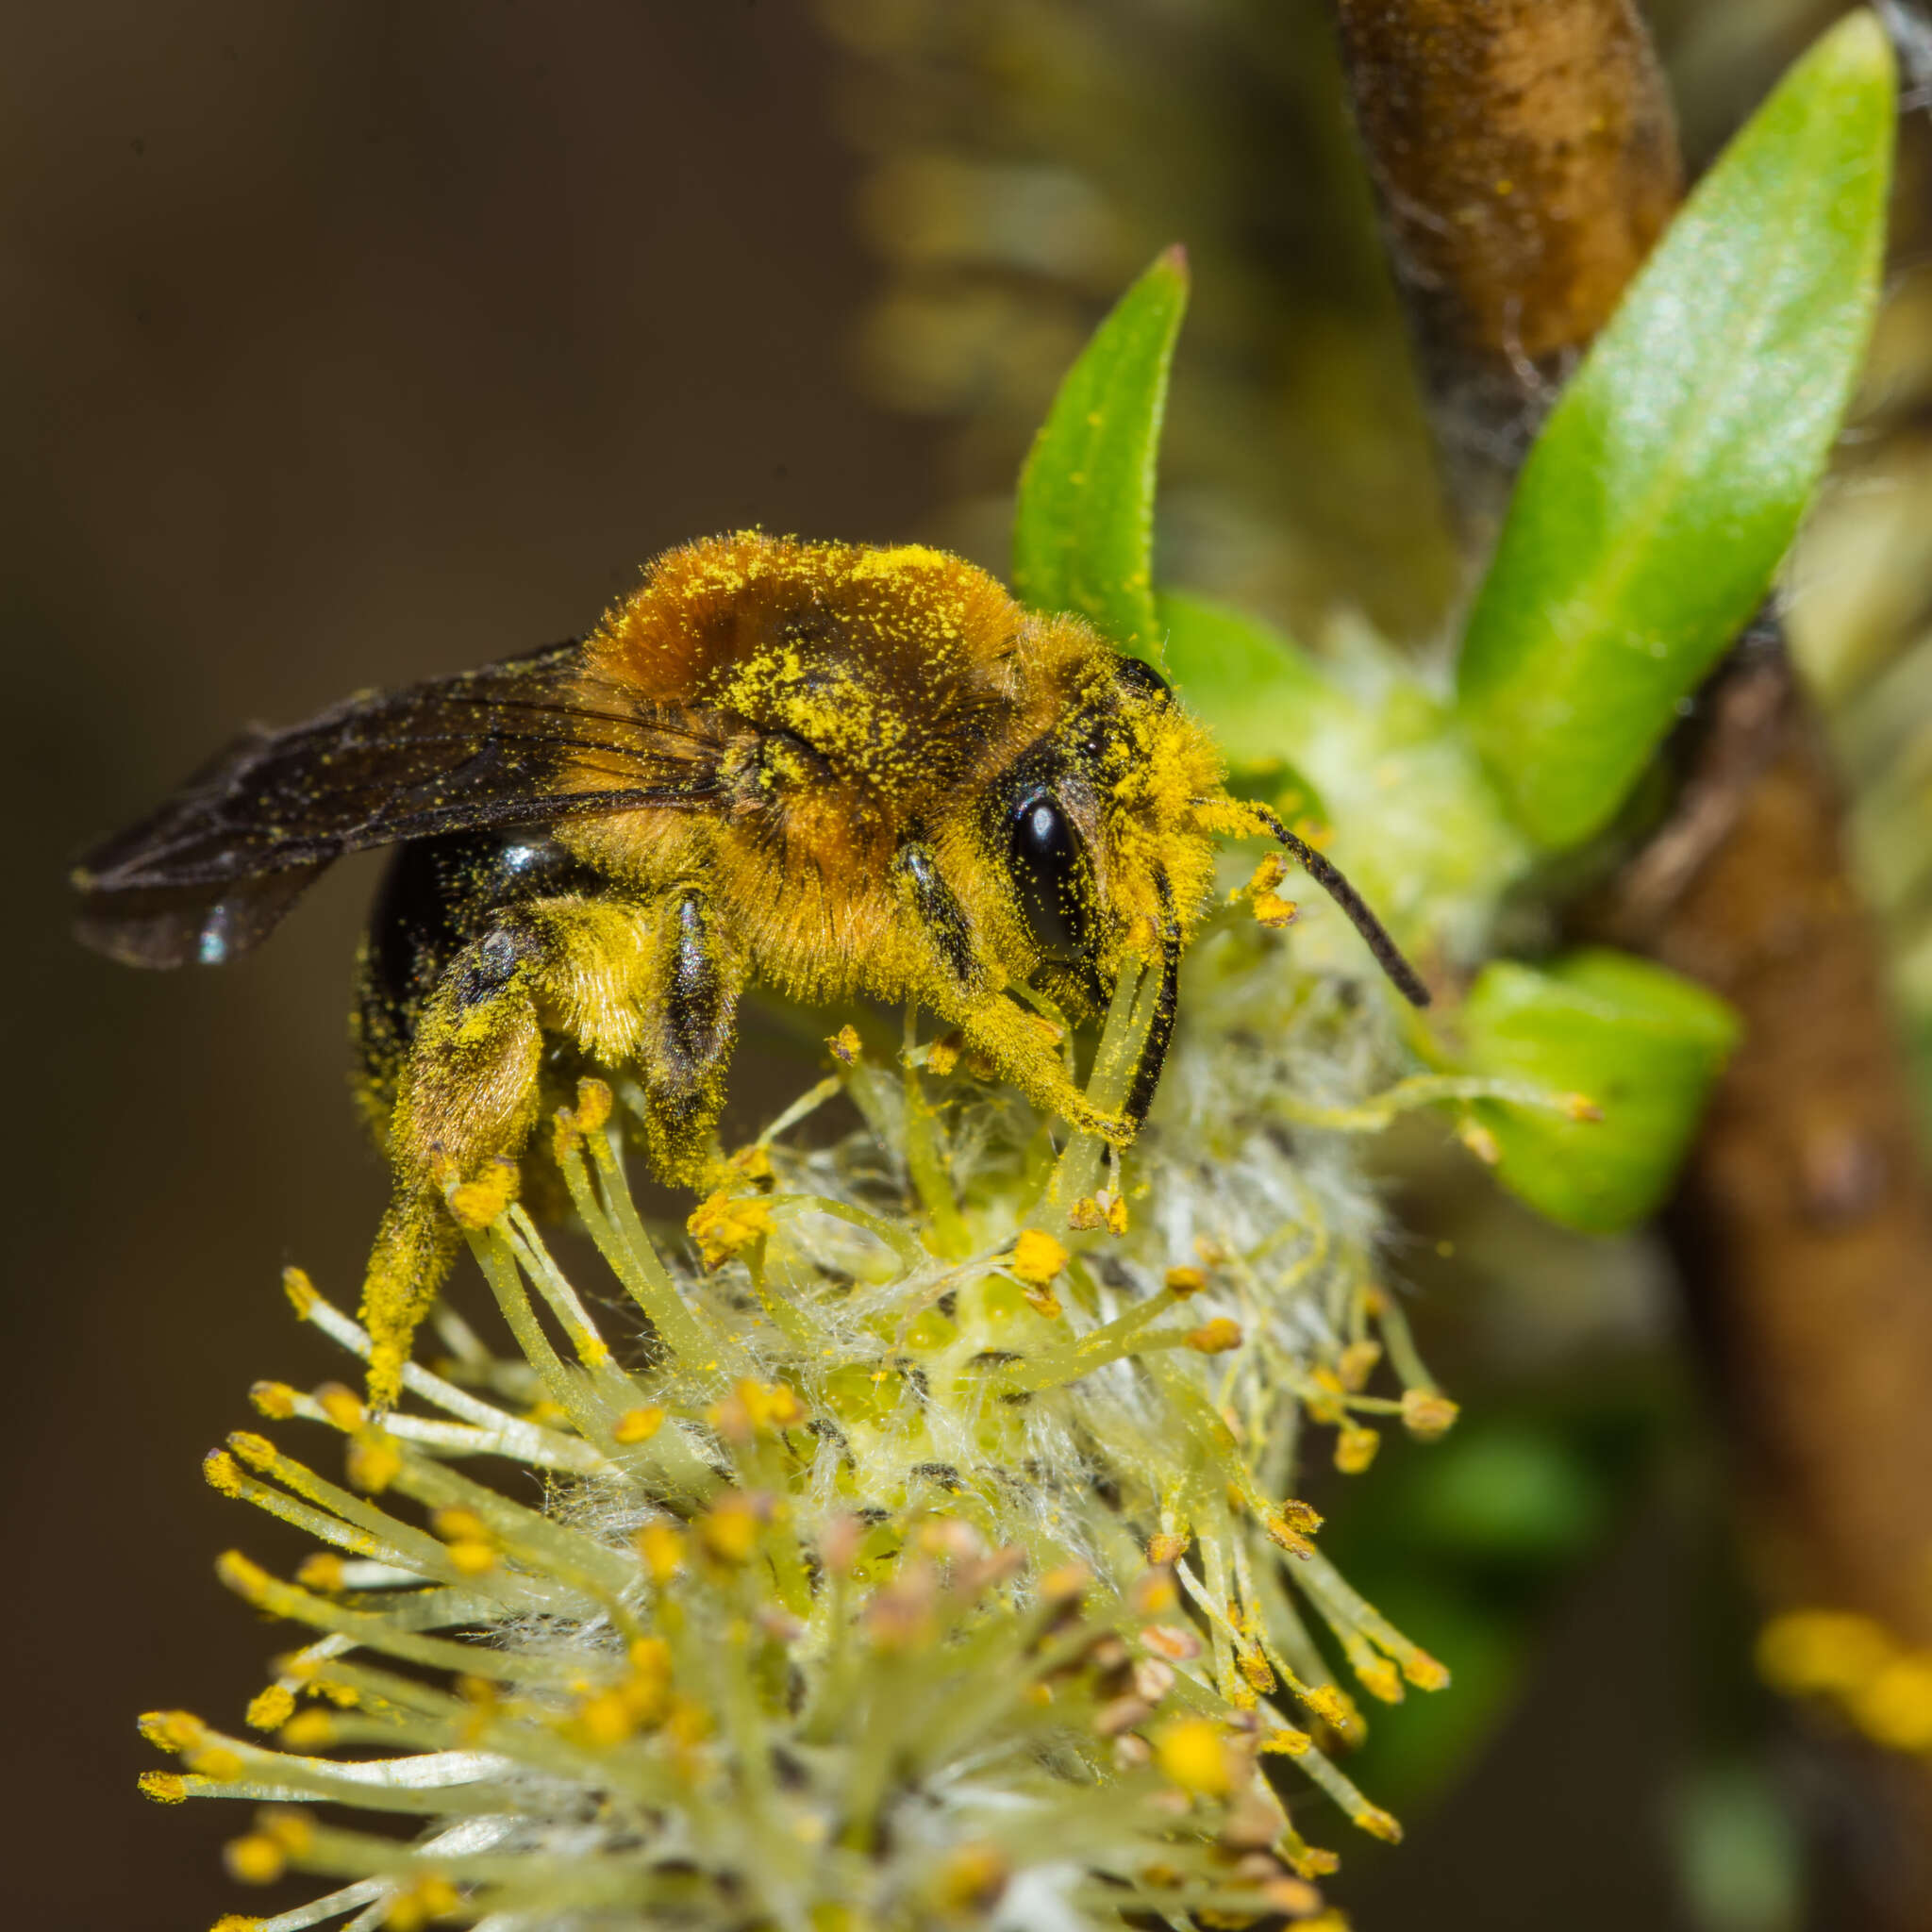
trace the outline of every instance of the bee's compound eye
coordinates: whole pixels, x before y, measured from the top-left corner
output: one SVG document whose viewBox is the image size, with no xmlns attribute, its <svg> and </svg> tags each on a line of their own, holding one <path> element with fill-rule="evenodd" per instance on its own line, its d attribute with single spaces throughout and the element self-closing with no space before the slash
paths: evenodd
<svg viewBox="0 0 1932 1932">
<path fill-rule="evenodd" d="M 1045 793 L 1033 795 L 1019 807 L 1011 825 L 1011 865 L 1020 908 L 1035 941 L 1049 960 L 1073 961 L 1082 957 L 1087 926 L 1088 874 L 1077 839 L 1058 801 Z"/>
<path fill-rule="evenodd" d="M 1151 665 L 1140 658 L 1124 657 L 1118 661 L 1117 674 L 1120 683 L 1161 703 L 1171 702 L 1173 695 L 1171 687 L 1160 674 Z"/>
</svg>

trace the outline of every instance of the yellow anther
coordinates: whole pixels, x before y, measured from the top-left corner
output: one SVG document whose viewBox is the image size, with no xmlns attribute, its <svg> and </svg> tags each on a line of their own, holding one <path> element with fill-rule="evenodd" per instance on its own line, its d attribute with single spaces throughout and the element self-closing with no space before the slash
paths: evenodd
<svg viewBox="0 0 1932 1932">
<path fill-rule="evenodd" d="M 258 1828 L 276 1842 L 289 1857 L 303 1857 L 313 1849 L 314 1823 L 307 1811 L 288 1806 L 279 1806 L 263 1810 L 258 1819 Z"/>
<path fill-rule="evenodd" d="M 1208 1277 L 1202 1269 L 1188 1264 L 1168 1268 L 1164 1276 L 1164 1288 L 1178 1299 L 1185 1299 L 1204 1291 L 1208 1285 Z"/>
<path fill-rule="evenodd" d="M 981 1844 L 958 1846 L 944 1857 L 932 1881 L 931 1893 L 935 1907 L 949 1918 L 983 1914 L 996 1905 L 1007 1888 L 1011 1874 L 1008 1857 L 996 1845 Z"/>
<path fill-rule="evenodd" d="M 247 1431 L 234 1431 L 227 1437 L 227 1447 L 249 1468 L 259 1471 L 271 1466 L 278 1457 L 275 1446 L 266 1437 Z"/>
<path fill-rule="evenodd" d="M 346 1474 L 352 1486 L 371 1494 L 377 1494 L 387 1490 L 400 1473 L 403 1465 L 402 1454 L 392 1439 L 383 1432 L 372 1429 L 359 1432 L 351 1440 L 346 1456 Z"/>
<path fill-rule="evenodd" d="M 240 1778 L 245 1767 L 243 1758 L 231 1746 L 216 1743 L 190 1755 L 185 1761 L 188 1769 L 197 1774 L 218 1782 L 231 1782 Z"/>
<path fill-rule="evenodd" d="M 780 1383 L 770 1384 L 745 1379 L 736 1385 L 736 1396 L 753 1428 L 767 1432 L 797 1426 L 807 1421 L 807 1412 L 795 1392 L 787 1385 Z"/>
<path fill-rule="evenodd" d="M 338 1593 L 347 1587 L 342 1558 L 332 1552 L 313 1552 L 304 1558 L 295 1573 L 295 1580 L 305 1588 L 320 1593 Z"/>
<path fill-rule="evenodd" d="M 149 1771 L 141 1774 L 138 1780 L 138 1788 L 142 1794 L 156 1802 L 166 1804 L 177 1804 L 185 1801 L 189 1793 L 187 1780 L 178 1774 Z"/>
<path fill-rule="evenodd" d="M 669 1582 L 684 1566 L 686 1541 L 682 1533 L 669 1523 L 655 1522 L 646 1524 L 638 1531 L 635 1541 L 640 1553 L 655 1582 L 661 1586 Z"/>
<path fill-rule="evenodd" d="M 1242 1331 L 1239 1324 L 1226 1317 L 1218 1317 L 1190 1331 L 1186 1339 L 1187 1346 L 1206 1356 L 1230 1351 L 1241 1345 Z"/>
<path fill-rule="evenodd" d="M 269 1419 L 287 1420 L 294 1414 L 299 1398 L 296 1391 L 285 1383 L 270 1380 L 258 1380 L 250 1388 L 250 1401 L 260 1414 Z"/>
<path fill-rule="evenodd" d="M 1446 1433 L 1454 1424 L 1459 1413 L 1458 1405 L 1434 1389 L 1419 1387 L 1405 1391 L 1401 1400 L 1401 1418 L 1407 1432 L 1420 1440 L 1433 1440 Z"/>
<path fill-rule="evenodd" d="M 747 1563 L 757 1552 L 761 1525 L 759 1506 L 755 1498 L 741 1491 L 727 1491 L 693 1525 L 706 1551 L 719 1561 L 734 1564 Z"/>
<path fill-rule="evenodd" d="M 445 1507 L 435 1509 L 431 1518 L 431 1525 L 436 1535 L 446 1541 L 490 1540 L 491 1532 L 484 1520 L 469 1507 Z"/>
<path fill-rule="evenodd" d="M 1409 1684 L 1427 1692 L 1446 1689 L 1452 1679 L 1448 1668 L 1426 1653 L 1416 1651 L 1404 1657 L 1401 1662 L 1402 1674 Z"/>
<path fill-rule="evenodd" d="M 1853 1718 L 1866 1737 L 1886 1749 L 1921 1754 L 1932 1748 L 1932 1652 L 1923 1651 L 1897 1656 L 1850 1695 L 1849 1707 Z"/>
<path fill-rule="evenodd" d="M 340 1430 L 350 1432 L 360 1426 L 364 1419 L 365 1411 L 361 1399 L 352 1391 L 340 1383 L 329 1383 L 316 1391 L 316 1399 L 326 1420 Z"/>
<path fill-rule="evenodd" d="M 1382 1356 L 1380 1343 L 1365 1340 L 1350 1344 L 1341 1351 L 1335 1365 L 1337 1377 L 1344 1391 L 1351 1393 L 1359 1392 L 1366 1385 Z"/>
<path fill-rule="evenodd" d="M 771 1231 L 773 1211 L 765 1201 L 755 1196 L 734 1196 L 721 1190 L 703 1201 L 687 1221 L 688 1230 L 699 1244 L 701 1259 L 707 1268 L 715 1268 L 757 1242 Z"/>
<path fill-rule="evenodd" d="M 231 1875 L 241 1882 L 264 1885 L 275 1882 L 285 1872 L 287 1860 L 282 1847 L 268 1834 L 257 1832 L 231 1840 L 225 1849 L 225 1861 Z"/>
<path fill-rule="evenodd" d="M 298 1319 L 308 1319 L 321 1299 L 310 1279 L 303 1269 L 291 1266 L 284 1269 L 281 1279 L 284 1291 Z"/>
<path fill-rule="evenodd" d="M 1255 893 L 1253 904 L 1255 917 L 1263 927 L 1276 930 L 1284 928 L 1295 921 L 1299 910 L 1297 902 L 1287 899 L 1273 891 Z"/>
<path fill-rule="evenodd" d="M 580 1077 L 577 1085 L 574 1122 L 577 1132 L 586 1135 L 601 1131 L 608 1124 L 614 1109 L 614 1095 L 608 1082 L 593 1076 Z"/>
<path fill-rule="evenodd" d="M 499 1553 L 492 1544 L 477 1540 L 462 1539 L 447 1544 L 447 1555 L 451 1564 L 460 1574 L 479 1575 L 493 1570 L 499 1559 Z"/>
<path fill-rule="evenodd" d="M 1312 1739 L 1308 1733 L 1293 1727 L 1283 1727 L 1268 1734 L 1261 1741 L 1258 1747 L 1263 1754 L 1276 1754 L 1295 1757 L 1305 1755 L 1311 1746 Z"/>
<path fill-rule="evenodd" d="M 1490 1129 L 1473 1118 L 1465 1118 L 1457 1127 L 1457 1138 L 1477 1159 L 1486 1165 L 1492 1166 L 1498 1165 L 1502 1158 L 1500 1145 Z"/>
<path fill-rule="evenodd" d="M 1766 1625 L 1756 1647 L 1758 1673 L 1771 1687 L 1788 1695 L 1820 1692 L 1846 1693 L 1865 1683 L 1890 1661 L 1897 1647 L 1889 1633 L 1874 1621 L 1857 1613 L 1824 1610 L 1800 1610 L 1780 1615 Z"/>
<path fill-rule="evenodd" d="M 927 1072 L 937 1077 L 942 1077 L 952 1074 L 959 1062 L 963 1045 L 962 1036 L 957 1032 L 951 1032 L 932 1041 L 926 1051 L 925 1067 Z"/>
<path fill-rule="evenodd" d="M 837 1034 L 828 1038 L 825 1043 L 834 1058 L 848 1067 L 856 1065 L 862 1052 L 862 1042 L 855 1028 L 848 1023 L 841 1027 Z"/>
<path fill-rule="evenodd" d="M 1379 1807 L 1369 1806 L 1353 1817 L 1353 1822 L 1362 1830 L 1388 1843 L 1399 1843 L 1403 1837 L 1402 1826 L 1393 1815 Z"/>
<path fill-rule="evenodd" d="M 1334 1466 L 1340 1473 L 1350 1475 L 1363 1474 L 1374 1461 L 1380 1445 L 1381 1439 L 1377 1431 L 1369 1427 L 1351 1424 L 1343 1426 L 1338 1434 L 1334 1454 Z"/>
<path fill-rule="evenodd" d="M 1234 1756 L 1218 1726 L 1205 1718 L 1182 1719 L 1162 1726 L 1151 1739 L 1157 1764 L 1171 1782 L 1191 1794 L 1217 1798 L 1226 1797 L 1234 1788 L 1236 1770 Z"/>
<path fill-rule="evenodd" d="M 312 1753 L 327 1746 L 335 1740 L 337 1734 L 336 1723 L 326 1711 L 312 1708 L 297 1712 L 280 1729 L 278 1740 L 285 1748 L 300 1753 Z"/>
<path fill-rule="evenodd" d="M 516 1161 L 503 1156 L 492 1157 L 474 1179 L 447 1189 L 445 1197 L 452 1216 L 465 1228 L 481 1230 L 491 1226 L 518 1197 L 521 1177 Z"/>
<path fill-rule="evenodd" d="M 209 1932 L 259 1932 L 265 1922 L 258 1918 L 240 1914 L 226 1914 L 216 1922 Z"/>
<path fill-rule="evenodd" d="M 1048 1605 L 1061 1605 L 1078 1601 L 1086 1593 L 1093 1580 L 1092 1573 L 1085 1563 L 1072 1562 L 1050 1569 L 1041 1575 L 1038 1585 L 1040 1599 Z"/>
<path fill-rule="evenodd" d="M 142 1739 L 156 1748 L 177 1754 L 200 1749 L 207 1740 L 207 1725 L 193 1713 L 183 1710 L 162 1710 L 144 1713 L 137 1723 Z"/>
<path fill-rule="evenodd" d="M 240 1496 L 243 1491 L 245 1480 L 240 1466 L 226 1450 L 214 1450 L 204 1457 L 202 1472 L 207 1482 L 219 1492 L 231 1497 Z"/>
<path fill-rule="evenodd" d="M 1071 1229 L 1082 1232 L 1094 1230 L 1104 1225 L 1105 1214 L 1097 1199 L 1091 1195 L 1078 1198 L 1068 1210 L 1068 1223 Z"/>
<path fill-rule="evenodd" d="M 649 1441 L 662 1426 L 666 1412 L 661 1406 L 652 1405 L 623 1411 L 611 1424 L 612 1441 L 621 1445 L 635 1445 Z"/>
<path fill-rule="evenodd" d="M 278 1730 L 288 1724 L 294 1713 L 295 1706 L 294 1694 L 286 1685 L 273 1684 L 264 1689 L 250 1702 L 245 1714 L 245 1721 L 251 1728 L 265 1731 Z"/>
<path fill-rule="evenodd" d="M 1172 1533 L 1160 1533 L 1152 1538 L 1147 1545 L 1146 1559 L 1150 1566 L 1163 1566 L 1173 1564 L 1186 1552 L 1191 1541 L 1189 1535 Z"/>
<path fill-rule="evenodd" d="M 1069 1251 L 1050 1234 L 1036 1228 L 1024 1228 L 1016 1237 L 1010 1267 L 1013 1273 L 1023 1283 L 1043 1288 L 1058 1274 L 1069 1259 Z"/>
<path fill-rule="evenodd" d="M 1139 1634 L 1139 1640 L 1145 1648 L 1170 1662 L 1179 1663 L 1191 1661 L 1200 1656 L 1202 1647 L 1199 1638 L 1191 1630 L 1178 1624 L 1158 1624 L 1142 1628 Z"/>
</svg>

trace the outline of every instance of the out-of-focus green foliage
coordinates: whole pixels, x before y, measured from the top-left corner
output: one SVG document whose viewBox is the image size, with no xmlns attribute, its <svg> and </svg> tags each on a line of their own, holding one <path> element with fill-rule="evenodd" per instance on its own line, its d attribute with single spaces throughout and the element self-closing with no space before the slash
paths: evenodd
<svg viewBox="0 0 1932 1932">
<path fill-rule="evenodd" d="M 1612 816 L 1691 689 L 1744 625 L 1768 588 L 1822 474 L 1863 354 L 1877 299 L 1895 115 L 1896 69 L 1889 41 L 1872 14 L 1860 11 L 1831 31 L 1798 63 L 1691 196 L 1552 413 L 1524 469 L 1496 554 L 1470 617 L 1458 674 L 1461 710 L 1517 820 L 1543 846 L 1566 847 L 1597 830 Z"/>
<path fill-rule="evenodd" d="M 1492 961 L 1479 975 L 1460 1015 L 1466 1068 L 1578 1096 L 1575 1119 L 1496 1100 L 1476 1103 L 1475 1112 L 1497 1144 L 1499 1176 L 1513 1191 L 1557 1224 L 1593 1234 L 1618 1231 L 1646 1217 L 1661 1204 L 1693 1133 L 1711 1082 L 1737 1043 L 1740 1024 L 1728 1006 L 1706 990 L 1654 965 L 1603 948 L 1574 953 L 1540 971 L 1513 961 Z"/>
<path fill-rule="evenodd" d="M 1065 376 L 1021 474 L 1013 541 L 1013 582 L 1021 596 L 1040 609 L 1078 611 L 1128 654 L 1154 661 L 1159 657 L 1152 567 L 1155 470 L 1172 358 L 1188 295 L 1187 258 L 1178 247 L 1166 251 L 1124 295 Z"/>
</svg>

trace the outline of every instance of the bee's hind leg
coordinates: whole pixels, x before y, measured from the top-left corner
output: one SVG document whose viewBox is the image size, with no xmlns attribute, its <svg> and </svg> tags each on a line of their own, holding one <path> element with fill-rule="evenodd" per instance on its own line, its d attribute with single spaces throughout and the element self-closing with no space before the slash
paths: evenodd
<svg viewBox="0 0 1932 1932">
<path fill-rule="evenodd" d="M 507 908 L 449 962 L 426 1002 L 394 1074 L 395 1094 L 385 1135 L 394 1191 L 372 1253 L 363 1291 L 363 1316 L 372 1339 L 370 1403 L 380 1413 L 395 1404 L 412 1337 L 458 1252 L 462 1236 L 446 1202 L 450 1188 L 487 1177 L 495 1159 L 519 1158 L 538 1119 L 545 1034 L 565 1036 L 598 1062 L 618 1066 L 641 1056 L 664 972 L 664 924 L 639 908 L 593 897 L 559 897 Z"/>
</svg>

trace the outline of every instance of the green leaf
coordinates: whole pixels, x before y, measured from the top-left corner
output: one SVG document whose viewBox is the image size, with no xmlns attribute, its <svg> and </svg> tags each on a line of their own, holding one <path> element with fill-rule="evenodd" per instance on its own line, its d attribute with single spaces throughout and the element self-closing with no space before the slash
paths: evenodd
<svg viewBox="0 0 1932 1932">
<path fill-rule="evenodd" d="M 1524 465 L 1497 550 L 1468 623 L 1457 680 L 1460 709 L 1515 818 L 1544 847 L 1570 846 L 1602 826 L 1615 811 L 1688 694 L 1743 626 L 1767 591 L 1824 468 L 1865 347 L 1878 291 L 1895 110 L 1896 68 L 1889 41 L 1873 15 L 1860 10 L 1825 34 L 1790 73 L 1694 192 L 1552 413 Z"/>
<path fill-rule="evenodd" d="M 1185 252 L 1177 245 L 1164 252 L 1122 297 L 1064 378 L 1021 474 L 1013 544 L 1013 586 L 1023 600 L 1037 608 L 1083 614 L 1127 654 L 1153 660 L 1159 649 L 1151 565 L 1155 468 L 1172 357 L 1190 290 Z"/>
<path fill-rule="evenodd" d="M 1592 1234 L 1617 1232 L 1648 1217 L 1664 1200 L 1697 1125 L 1710 1086 L 1740 1035 L 1733 1010 L 1713 993 L 1661 968 L 1609 950 L 1585 950 L 1540 970 L 1512 962 L 1492 962 L 1479 974 L 1461 1014 L 1464 1070 L 1588 1101 L 1601 1118 L 1578 1118 L 1509 1102 L 1479 1101 L 1473 1109 L 1501 1151 L 1497 1173 L 1503 1183 L 1550 1220 Z"/>
</svg>

